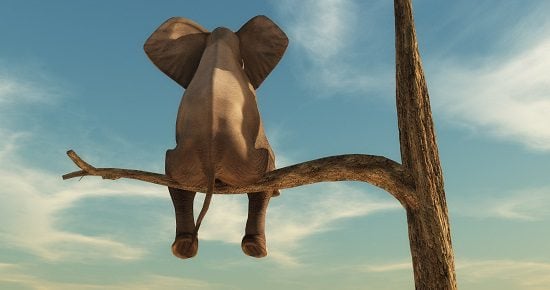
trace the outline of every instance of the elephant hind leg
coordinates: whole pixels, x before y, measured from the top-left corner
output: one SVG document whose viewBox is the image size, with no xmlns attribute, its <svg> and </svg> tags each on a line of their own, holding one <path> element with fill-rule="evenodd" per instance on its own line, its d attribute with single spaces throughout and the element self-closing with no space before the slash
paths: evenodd
<svg viewBox="0 0 550 290">
<path fill-rule="evenodd" d="M 247 255 L 258 258 L 265 257 L 267 254 L 265 231 L 265 220 L 267 207 L 272 194 L 271 192 L 258 192 L 254 193 L 248 193 L 249 204 L 248 215 L 245 232 L 241 245 L 243 252 Z"/>
<path fill-rule="evenodd" d="M 188 191 L 169 187 L 170 195 L 175 209 L 176 225 L 176 236 L 173 244 L 172 245 L 172 252 L 175 256 L 183 259 L 190 258 L 196 255 L 198 250 L 198 241 L 197 236 L 194 232 L 195 226 L 193 211 L 193 204 L 196 192 Z"/>
</svg>

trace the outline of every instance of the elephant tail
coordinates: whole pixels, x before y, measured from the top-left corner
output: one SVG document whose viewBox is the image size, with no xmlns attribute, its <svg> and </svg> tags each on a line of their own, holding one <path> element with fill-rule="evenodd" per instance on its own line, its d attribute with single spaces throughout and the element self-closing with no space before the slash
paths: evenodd
<svg viewBox="0 0 550 290">
<path fill-rule="evenodd" d="M 207 212 L 212 198 L 215 182 L 215 171 L 212 167 L 209 171 L 207 175 L 207 189 L 205 198 L 203 202 L 202 208 L 197 218 L 196 224 L 195 226 L 194 235 L 196 236 L 197 234 L 203 219 Z"/>
</svg>

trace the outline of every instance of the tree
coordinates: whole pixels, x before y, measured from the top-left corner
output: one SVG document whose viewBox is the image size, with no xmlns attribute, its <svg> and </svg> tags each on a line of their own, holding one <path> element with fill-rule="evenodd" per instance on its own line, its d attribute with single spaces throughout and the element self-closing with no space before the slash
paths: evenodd
<svg viewBox="0 0 550 290">
<path fill-rule="evenodd" d="M 318 182 L 351 180 L 367 182 L 388 191 L 400 202 L 406 211 L 410 244 L 416 289 L 457 289 L 453 253 L 443 179 L 430 105 L 429 96 L 417 44 L 412 7 L 412 0 L 394 0 L 396 47 L 396 100 L 402 164 L 381 156 L 353 154 L 326 157 L 282 168 L 268 173 L 255 184 L 238 187 L 223 186 L 214 188 L 215 194 L 233 194 L 290 188 Z M 96 168 L 83 161 L 73 150 L 66 153 L 81 170 L 64 175 L 63 180 L 81 176 L 100 176 L 107 179 L 130 178 L 172 187 L 201 192 L 205 192 L 206 188 L 191 187 L 178 183 L 162 174 L 127 169 L 109 168 Z"/>
</svg>

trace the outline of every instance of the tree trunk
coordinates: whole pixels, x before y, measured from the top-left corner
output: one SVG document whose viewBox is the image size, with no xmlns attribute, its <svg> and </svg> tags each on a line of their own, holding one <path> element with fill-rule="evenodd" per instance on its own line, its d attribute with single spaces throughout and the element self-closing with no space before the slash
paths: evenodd
<svg viewBox="0 0 550 290">
<path fill-rule="evenodd" d="M 406 206 L 411 252 L 412 256 L 416 289 L 457 289 L 454 265 L 454 261 L 442 174 L 430 107 L 429 97 L 423 71 L 416 38 L 411 0 L 394 0 L 395 18 L 396 44 L 396 98 L 402 162 L 403 167 L 412 175 L 415 185 L 416 206 Z"/>
</svg>

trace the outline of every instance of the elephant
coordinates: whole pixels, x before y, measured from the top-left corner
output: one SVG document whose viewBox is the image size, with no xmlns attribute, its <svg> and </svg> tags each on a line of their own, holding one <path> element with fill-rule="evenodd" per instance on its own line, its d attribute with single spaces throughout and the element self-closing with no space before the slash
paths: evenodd
<svg viewBox="0 0 550 290">
<path fill-rule="evenodd" d="M 177 114 L 176 127 L 176 147 L 166 151 L 165 166 L 166 175 L 179 183 L 191 186 L 207 188 L 204 204 L 195 224 L 193 212 L 193 203 L 196 192 L 169 187 L 169 192 L 175 209 L 176 227 L 176 236 L 171 248 L 175 256 L 184 259 L 194 257 L 198 250 L 198 229 L 210 202 L 215 187 L 221 185 L 237 186 L 251 184 L 258 180 L 266 173 L 275 169 L 275 157 L 265 134 L 256 99 L 256 90 L 281 59 L 288 45 L 288 37 L 275 23 L 265 16 L 260 15 L 252 18 L 236 32 L 224 27 L 219 27 L 210 32 L 192 20 L 179 17 L 170 18 L 154 31 L 144 44 L 144 50 L 154 65 L 185 89 Z M 246 255 L 258 258 L 267 256 L 265 230 L 265 219 L 267 207 L 271 197 L 280 195 L 278 189 L 273 191 L 248 193 L 248 216 L 241 248 Z"/>
</svg>

